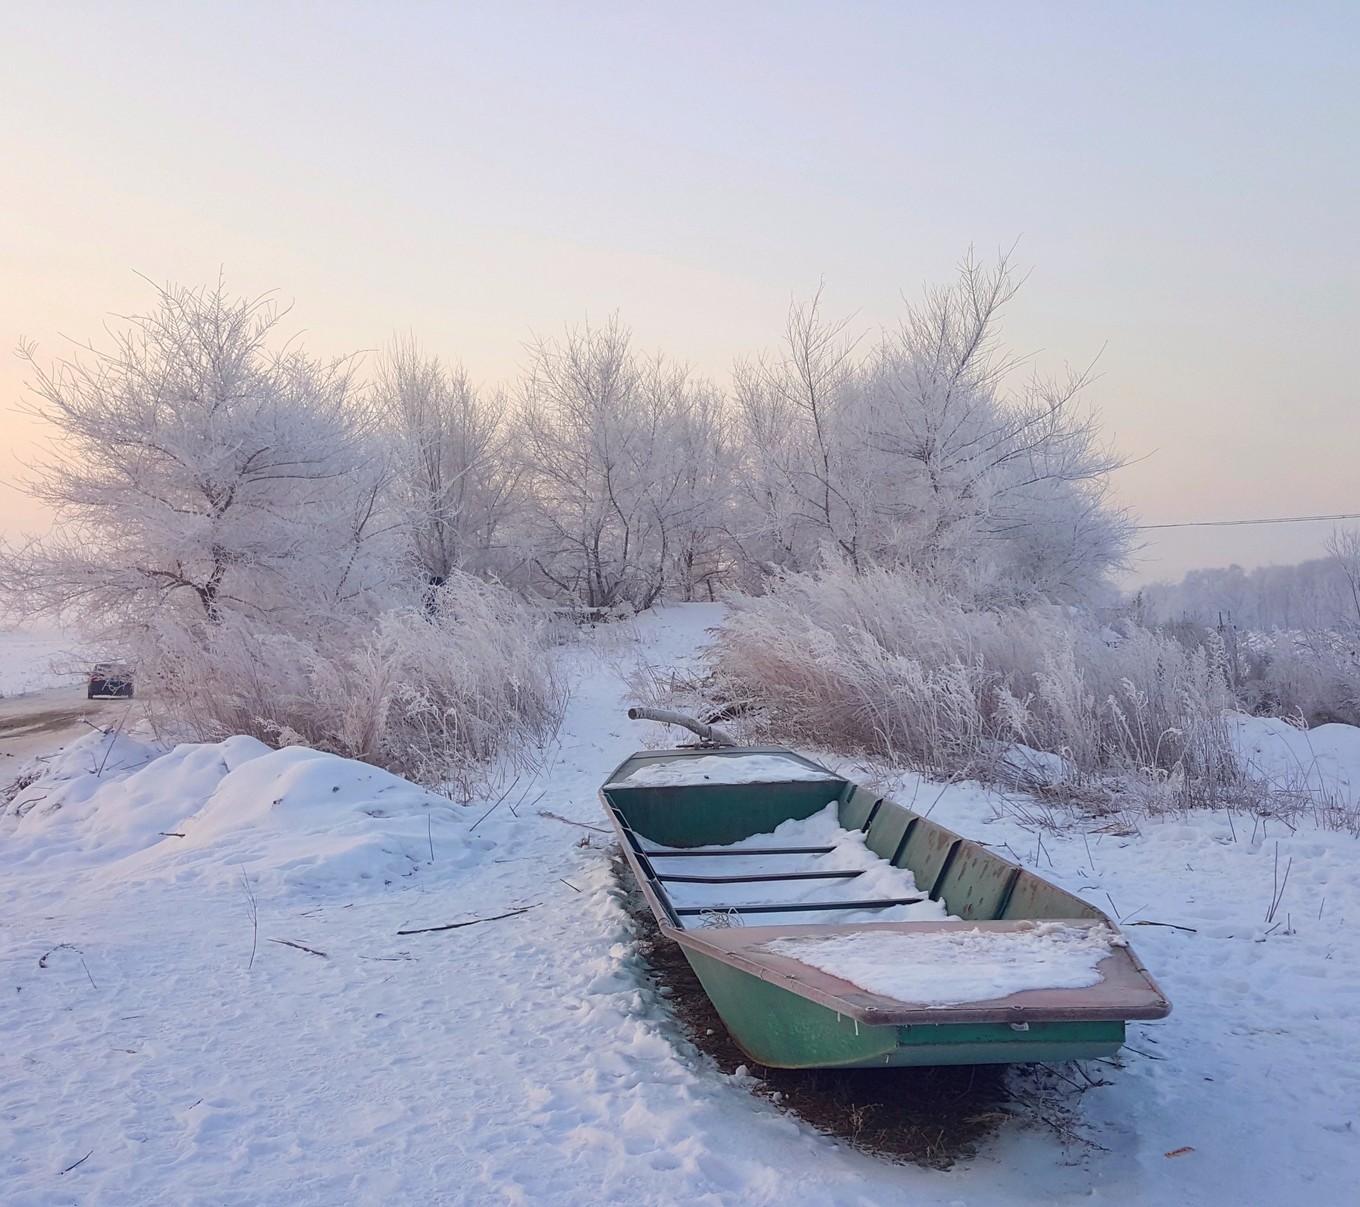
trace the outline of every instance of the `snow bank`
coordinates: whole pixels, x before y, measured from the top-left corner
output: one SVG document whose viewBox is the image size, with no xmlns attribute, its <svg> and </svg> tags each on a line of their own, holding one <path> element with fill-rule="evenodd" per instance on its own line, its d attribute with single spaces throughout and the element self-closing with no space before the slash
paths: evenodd
<svg viewBox="0 0 1360 1207">
<path fill-rule="evenodd" d="M 739 784 L 831 780 L 837 778 L 822 769 L 810 767 L 794 759 L 774 754 L 688 756 L 670 761 L 650 763 L 637 769 L 622 779 L 606 785 L 606 788 L 654 786 L 683 786 L 706 784 Z"/>
<path fill-rule="evenodd" d="M 1360 803 L 1360 727 L 1334 723 L 1303 730 L 1279 718 L 1234 714 L 1228 718 L 1228 727 L 1236 753 L 1248 773 L 1277 789 L 1306 791 L 1323 800 L 1335 799 L 1338 804 L 1349 807 Z"/>
<path fill-rule="evenodd" d="M 1045 922 L 1026 930 L 1001 932 L 976 929 L 941 932 L 860 932 L 838 936 L 779 939 L 764 945 L 763 950 L 788 957 L 852 983 L 871 992 L 909 1004 L 942 1007 L 995 1000 L 1023 990 L 1085 988 L 1102 980 L 1096 966 L 1124 941 L 1106 927 L 1075 927 L 1059 922 Z"/>
<path fill-rule="evenodd" d="M 118 877 L 212 875 L 236 879 L 244 867 L 254 882 L 275 882 L 275 886 L 350 887 L 365 881 L 389 882 L 414 870 L 438 845 L 442 868 L 474 862 L 490 843 L 468 836 L 469 812 L 379 768 L 304 747 L 271 748 L 250 737 L 236 736 L 219 743 L 184 744 L 166 752 L 123 736 L 93 732 L 60 752 L 10 803 L 3 820 L 8 833 L 0 867 L 57 871 L 118 867 Z"/>
</svg>

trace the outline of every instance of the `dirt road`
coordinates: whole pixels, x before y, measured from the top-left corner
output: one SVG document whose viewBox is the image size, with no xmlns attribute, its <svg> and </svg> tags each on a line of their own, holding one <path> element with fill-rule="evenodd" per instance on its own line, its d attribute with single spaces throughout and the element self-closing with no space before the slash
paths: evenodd
<svg viewBox="0 0 1360 1207">
<path fill-rule="evenodd" d="M 61 688 L 18 696 L 0 698 L 0 783 L 6 782 L 11 770 L 26 760 L 54 749 L 94 727 L 105 728 L 121 724 L 127 729 L 141 716 L 137 700 L 87 700 L 84 686 Z"/>
</svg>

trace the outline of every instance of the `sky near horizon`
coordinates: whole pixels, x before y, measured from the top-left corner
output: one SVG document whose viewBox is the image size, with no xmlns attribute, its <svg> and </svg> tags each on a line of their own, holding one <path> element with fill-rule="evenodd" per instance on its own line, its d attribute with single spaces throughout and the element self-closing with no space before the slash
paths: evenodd
<svg viewBox="0 0 1360 1207">
<path fill-rule="evenodd" d="M 489 385 L 513 378 L 530 335 L 618 311 L 644 349 L 662 349 L 722 383 L 734 358 L 776 345 L 791 299 L 805 300 L 824 282 L 826 307 L 867 333 L 892 324 L 925 284 L 946 281 L 970 245 L 986 258 L 1012 246 L 1029 279 L 1006 313 L 1005 342 L 1047 369 L 1099 360 L 1089 399 L 1130 464 L 1115 476 L 1116 495 L 1147 524 L 1360 512 L 1360 404 L 1349 353 L 1360 313 L 1360 5 L 1337 3 L 866 3 L 239 3 L 215 6 L 127 2 L 11 4 L 0 44 L 0 534 L 42 530 L 45 517 L 16 487 L 44 434 L 21 410 L 27 369 L 9 350 L 29 338 L 45 364 L 77 342 L 107 343 L 103 325 L 154 305 L 151 281 L 200 286 L 223 276 L 234 294 L 277 293 L 293 307 L 283 326 L 318 355 L 374 348 L 402 330 Z M 1321 555 L 1329 523 L 1149 531 L 1133 581 L 1177 577 L 1195 566 L 1283 564 Z"/>
</svg>

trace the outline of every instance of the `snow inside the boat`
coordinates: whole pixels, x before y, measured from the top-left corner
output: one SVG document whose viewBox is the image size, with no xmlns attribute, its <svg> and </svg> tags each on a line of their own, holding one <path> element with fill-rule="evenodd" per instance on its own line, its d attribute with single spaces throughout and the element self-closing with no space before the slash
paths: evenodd
<svg viewBox="0 0 1360 1207">
<path fill-rule="evenodd" d="M 741 913 L 743 905 L 790 904 L 801 902 L 864 901 L 924 896 L 908 869 L 895 867 L 866 847 L 864 833 L 841 828 L 835 801 L 807 819 L 786 821 L 771 832 L 756 835 L 714 850 L 731 851 L 777 847 L 831 847 L 826 854 L 695 855 L 671 860 L 657 855 L 673 848 L 649 844 L 648 851 L 672 904 L 678 908 L 702 908 L 713 911 L 691 916 L 686 929 L 708 926 L 741 925 L 852 923 L 871 921 L 931 921 L 949 918 L 943 903 L 926 899 L 913 904 L 868 910 L 818 909 L 774 913 L 760 912 Z M 669 879 L 673 874 L 733 877 L 806 872 L 857 872 L 842 879 L 770 880 L 744 883 L 698 884 Z"/>
<path fill-rule="evenodd" d="M 622 779 L 606 785 L 606 790 L 610 788 L 656 786 L 687 786 L 707 784 L 741 784 L 828 780 L 836 779 L 831 773 L 786 756 L 766 753 L 762 754 L 692 756 L 687 754 L 673 760 L 644 764 Z"/>
<path fill-rule="evenodd" d="M 978 929 L 922 932 L 862 931 L 836 935 L 781 938 L 762 945 L 761 950 L 790 958 L 885 997 L 907 1004 L 940 1008 L 994 1000 L 1027 990 L 1087 988 L 1102 981 L 1097 965 L 1126 942 L 1107 927 L 1078 927 L 1055 921 L 1034 923 L 1033 928 L 1001 932 Z"/>
</svg>

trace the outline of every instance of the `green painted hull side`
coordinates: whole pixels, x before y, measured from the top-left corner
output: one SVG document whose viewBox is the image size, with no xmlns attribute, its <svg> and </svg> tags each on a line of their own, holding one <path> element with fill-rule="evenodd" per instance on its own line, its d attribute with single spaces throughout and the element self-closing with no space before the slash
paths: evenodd
<svg viewBox="0 0 1360 1207">
<path fill-rule="evenodd" d="M 770 1067 L 803 1068 L 914 1066 L 954 1064 L 1053 1062 L 1113 1055 L 1123 1043 L 1126 1025 L 1120 1021 L 1032 1023 L 1028 1031 L 1018 1032 L 1005 1024 L 940 1024 L 909 1026 L 872 1026 L 861 1023 L 682 944 L 687 958 L 736 1044 L 756 1062 Z"/>
<path fill-rule="evenodd" d="M 675 847 L 688 847 L 731 844 L 756 834 L 768 833 L 787 820 L 807 818 L 838 799 L 846 788 L 843 780 L 789 782 L 777 786 L 777 791 L 764 790 L 765 786 L 719 784 L 605 789 L 606 796 L 619 806 L 632 830 L 654 843 Z"/>
</svg>

